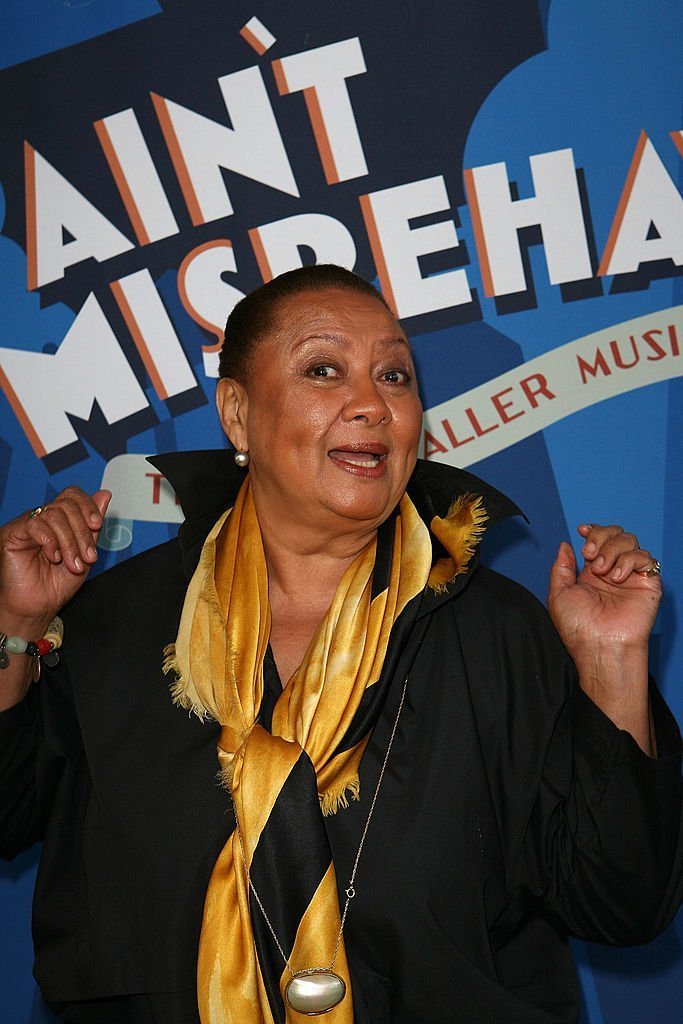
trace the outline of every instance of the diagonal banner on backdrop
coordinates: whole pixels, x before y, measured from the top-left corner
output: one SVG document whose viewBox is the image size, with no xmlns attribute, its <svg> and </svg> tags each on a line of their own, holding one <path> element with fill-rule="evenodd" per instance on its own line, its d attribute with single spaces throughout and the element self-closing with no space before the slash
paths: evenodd
<svg viewBox="0 0 683 1024">
<path fill-rule="evenodd" d="M 683 375 L 680 341 L 683 334 L 683 306 L 679 305 L 651 313 L 592 333 L 549 351 L 466 392 L 425 411 L 421 456 L 461 467 L 469 466 L 514 444 L 575 412 L 628 391 Z"/>
</svg>

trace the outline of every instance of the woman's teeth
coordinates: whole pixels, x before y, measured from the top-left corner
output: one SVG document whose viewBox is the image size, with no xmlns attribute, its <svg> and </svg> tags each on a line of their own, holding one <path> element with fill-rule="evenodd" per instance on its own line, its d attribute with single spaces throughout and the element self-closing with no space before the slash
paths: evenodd
<svg viewBox="0 0 683 1024">
<path fill-rule="evenodd" d="M 356 465 L 362 465 L 369 468 L 374 468 L 378 466 L 383 456 L 371 452 L 359 451 L 350 451 L 336 450 L 330 453 L 336 459 Z"/>
</svg>

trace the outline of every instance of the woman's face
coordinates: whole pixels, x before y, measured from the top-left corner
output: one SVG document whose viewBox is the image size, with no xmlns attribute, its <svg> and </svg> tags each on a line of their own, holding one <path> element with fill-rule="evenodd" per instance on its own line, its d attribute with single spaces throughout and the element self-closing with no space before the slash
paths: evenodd
<svg viewBox="0 0 683 1024">
<path fill-rule="evenodd" d="M 248 382 L 241 390 L 238 437 L 230 426 L 226 408 L 221 409 L 224 426 L 239 447 L 248 447 L 254 496 L 260 514 L 271 513 L 281 521 L 292 517 L 315 530 L 374 528 L 386 518 L 401 497 L 415 465 L 421 428 L 422 411 L 409 344 L 398 323 L 380 301 L 352 291 L 330 289 L 297 294 L 280 303 L 275 330 L 256 345 Z M 228 388 L 219 389 L 219 409 L 224 403 Z"/>
</svg>

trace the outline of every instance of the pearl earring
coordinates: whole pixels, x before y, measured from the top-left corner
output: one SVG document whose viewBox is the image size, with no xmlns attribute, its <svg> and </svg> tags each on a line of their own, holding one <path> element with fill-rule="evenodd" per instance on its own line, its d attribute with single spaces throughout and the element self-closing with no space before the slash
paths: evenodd
<svg viewBox="0 0 683 1024">
<path fill-rule="evenodd" d="M 248 451 L 236 450 L 233 457 L 236 465 L 240 468 L 245 468 L 248 466 L 250 459 Z"/>
</svg>

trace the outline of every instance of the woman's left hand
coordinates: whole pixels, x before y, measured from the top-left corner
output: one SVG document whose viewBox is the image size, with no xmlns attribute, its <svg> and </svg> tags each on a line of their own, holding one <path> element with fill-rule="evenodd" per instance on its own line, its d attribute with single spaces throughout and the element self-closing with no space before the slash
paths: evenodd
<svg viewBox="0 0 683 1024">
<path fill-rule="evenodd" d="M 648 551 L 640 548 L 634 535 L 615 525 L 605 526 L 588 524 L 577 527 L 584 540 L 583 549 L 584 565 L 577 577 L 576 560 L 571 546 L 563 541 L 551 571 L 548 598 L 548 608 L 556 628 L 568 651 L 578 665 L 586 654 L 593 659 L 598 650 L 613 647 L 647 650 L 647 642 L 655 620 L 662 592 L 660 575 L 643 576 L 643 572 L 653 567 L 655 560 Z"/>
<path fill-rule="evenodd" d="M 655 620 L 662 592 L 660 575 L 642 575 L 657 564 L 649 552 L 640 548 L 634 535 L 617 526 L 587 524 L 577 528 L 585 542 L 582 550 L 584 565 L 577 577 L 576 561 L 571 546 L 563 541 L 551 571 L 548 598 L 548 609 L 557 630 L 577 669 L 581 688 L 618 728 L 628 731 L 647 755 L 655 757 L 656 747 L 649 701 L 648 672 L 648 639 Z"/>
</svg>

